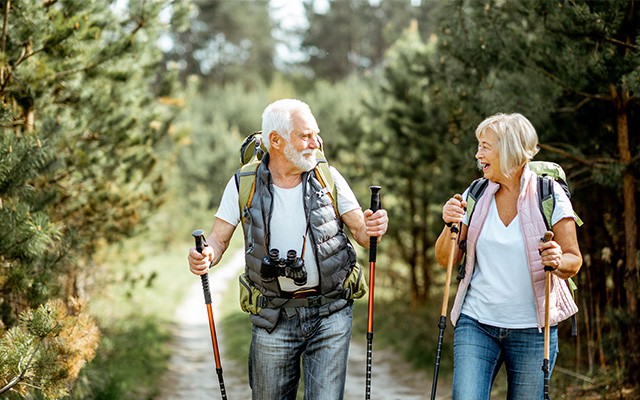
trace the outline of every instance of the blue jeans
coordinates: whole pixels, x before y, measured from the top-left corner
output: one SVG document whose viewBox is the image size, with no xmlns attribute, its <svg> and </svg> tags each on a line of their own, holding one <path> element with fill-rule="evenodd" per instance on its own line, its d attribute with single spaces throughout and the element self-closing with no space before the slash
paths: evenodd
<svg viewBox="0 0 640 400">
<path fill-rule="evenodd" d="M 462 314 L 459 319 L 454 331 L 454 355 L 453 400 L 489 400 L 492 384 L 502 364 L 506 367 L 508 386 L 507 400 L 541 400 L 544 396 L 544 375 L 542 368 L 544 357 L 544 332 L 539 332 L 537 328 L 519 329 L 500 328 L 480 323 L 474 319 Z M 553 325 L 550 329 L 550 376 L 554 365 L 558 349 L 557 327 Z"/>
<path fill-rule="evenodd" d="M 351 304 L 328 316 L 320 316 L 317 308 L 298 308 L 295 316 L 288 317 L 284 311 L 273 333 L 268 333 L 265 329 L 253 326 L 249 358 L 249 377 L 253 400 L 295 400 L 300 378 L 300 364 L 301 360 L 304 379 L 304 399 L 317 400 L 343 400 L 349 346 L 351 337 L 353 309 Z"/>
</svg>

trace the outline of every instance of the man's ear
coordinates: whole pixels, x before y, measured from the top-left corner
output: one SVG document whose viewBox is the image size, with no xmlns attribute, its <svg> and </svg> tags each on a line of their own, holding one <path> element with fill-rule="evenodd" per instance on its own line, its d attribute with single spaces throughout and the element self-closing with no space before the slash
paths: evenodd
<svg viewBox="0 0 640 400">
<path fill-rule="evenodd" d="M 283 146 L 284 142 L 284 138 L 279 134 L 275 131 L 271 131 L 269 134 L 269 140 L 271 148 L 274 148 L 279 149 Z"/>
</svg>

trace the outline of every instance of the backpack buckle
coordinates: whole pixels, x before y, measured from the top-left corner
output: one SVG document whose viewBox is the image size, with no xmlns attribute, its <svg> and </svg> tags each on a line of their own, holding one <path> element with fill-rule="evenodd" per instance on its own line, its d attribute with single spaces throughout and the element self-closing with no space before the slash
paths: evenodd
<svg viewBox="0 0 640 400">
<path fill-rule="evenodd" d="M 306 298 L 306 299 L 308 302 L 308 307 L 318 307 L 322 306 L 322 295 L 318 295 L 320 296 L 311 296 Z"/>
</svg>

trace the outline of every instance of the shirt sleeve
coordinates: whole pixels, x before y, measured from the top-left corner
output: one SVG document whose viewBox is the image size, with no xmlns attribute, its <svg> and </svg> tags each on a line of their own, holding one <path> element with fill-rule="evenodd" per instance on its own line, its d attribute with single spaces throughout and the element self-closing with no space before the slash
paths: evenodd
<svg viewBox="0 0 640 400">
<path fill-rule="evenodd" d="M 239 199 L 238 188 L 236 187 L 235 176 L 232 176 L 226 186 L 221 199 L 220 205 L 215 215 L 215 217 L 219 218 L 235 226 L 237 226 L 240 221 Z"/>
<path fill-rule="evenodd" d="M 465 211 L 462 222 L 463 224 L 468 226 L 469 222 L 469 218 L 468 216 L 467 209 L 465 206 Z M 468 188 L 463 192 L 462 197 L 465 201 L 467 201 L 468 191 L 469 193 L 469 188 Z"/>
<path fill-rule="evenodd" d="M 349 185 L 341 174 L 335 168 L 330 166 L 330 171 L 335 183 L 337 191 L 338 203 L 338 210 L 341 216 L 346 213 L 355 209 L 362 209 L 355 195 Z"/>
<path fill-rule="evenodd" d="M 554 181 L 553 183 L 554 187 L 554 191 L 555 205 L 554 210 L 552 216 L 552 226 L 556 224 L 559 221 L 564 218 L 571 218 L 575 220 L 575 214 L 570 200 L 564 190 L 560 185 L 560 184 Z"/>
</svg>

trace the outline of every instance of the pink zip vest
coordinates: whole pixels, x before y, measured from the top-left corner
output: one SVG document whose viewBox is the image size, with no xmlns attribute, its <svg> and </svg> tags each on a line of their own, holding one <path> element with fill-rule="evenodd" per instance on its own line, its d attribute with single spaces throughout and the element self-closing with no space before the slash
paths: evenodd
<svg viewBox="0 0 640 400">
<path fill-rule="evenodd" d="M 539 208 L 537 189 L 537 175 L 526 166 L 523 173 L 517 207 L 526 249 L 530 274 L 535 297 L 538 325 L 540 331 L 544 326 L 545 273 L 538 250 L 538 245 L 546 229 L 542 215 Z M 450 316 L 454 327 L 460 315 L 460 311 L 470 282 L 473 276 L 475 261 L 475 247 L 488 212 L 491 201 L 499 188 L 499 184 L 489 181 L 485 192 L 478 200 L 474 207 L 473 216 L 467 232 L 467 249 L 464 280 L 460 281 Z M 550 296 L 550 325 L 554 325 L 570 317 L 578 311 L 577 306 L 572 297 L 567 282 L 552 273 Z"/>
</svg>

